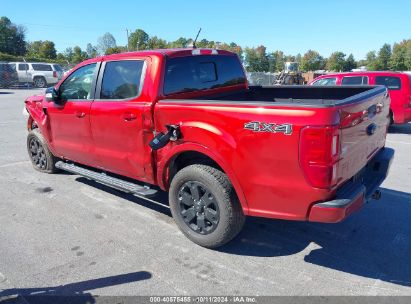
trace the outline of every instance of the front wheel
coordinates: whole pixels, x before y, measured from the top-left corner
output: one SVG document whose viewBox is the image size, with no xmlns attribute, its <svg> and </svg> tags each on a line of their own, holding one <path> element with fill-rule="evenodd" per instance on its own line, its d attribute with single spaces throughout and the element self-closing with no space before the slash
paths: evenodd
<svg viewBox="0 0 411 304">
<path fill-rule="evenodd" d="M 58 171 L 55 166 L 57 159 L 50 151 L 44 138 L 38 129 L 34 129 L 29 132 L 27 139 L 27 149 L 29 156 L 34 168 L 40 172 L 49 173 L 54 173 Z"/>
<path fill-rule="evenodd" d="M 239 202 L 232 185 L 226 175 L 219 170 L 209 166 L 203 165 L 191 165 L 180 170 L 174 177 L 171 183 L 169 194 L 169 199 L 171 211 L 174 219 L 181 231 L 191 240 L 198 245 L 209 248 L 216 248 L 221 246 L 233 239 L 241 230 L 245 221 L 245 217 L 243 213 Z"/>
</svg>

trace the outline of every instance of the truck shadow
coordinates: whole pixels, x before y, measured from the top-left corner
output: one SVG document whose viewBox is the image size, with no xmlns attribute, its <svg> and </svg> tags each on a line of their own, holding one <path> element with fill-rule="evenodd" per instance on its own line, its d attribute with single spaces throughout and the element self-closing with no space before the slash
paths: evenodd
<svg viewBox="0 0 411 304">
<path fill-rule="evenodd" d="M 36 288 L 18 288 L 8 289 L 0 291 L 0 302 L 5 303 L 85 303 L 96 303 L 95 298 L 89 291 L 106 287 L 130 283 L 151 279 L 152 275 L 151 272 L 143 271 L 129 273 L 84 281 L 71 283 L 65 285 Z M 15 297 L 19 295 L 19 299 Z"/>
<path fill-rule="evenodd" d="M 232 254 L 248 256 L 271 257 L 292 255 L 298 253 L 306 253 L 304 257 L 305 262 L 361 276 L 380 280 L 411 287 L 411 227 L 410 223 L 411 213 L 411 194 L 382 188 L 383 196 L 381 201 L 368 204 L 358 213 L 340 224 L 326 224 L 272 220 L 249 218 L 241 234 L 232 242 L 223 247 L 221 251 Z"/>
<path fill-rule="evenodd" d="M 286 256 L 304 253 L 304 261 L 313 264 L 360 276 L 371 278 L 411 287 L 411 194 L 382 188 L 382 200 L 368 204 L 359 212 L 353 215 L 344 222 L 337 224 L 328 224 L 286 221 L 258 218 L 248 218 L 242 231 L 233 241 L 217 250 L 234 255 L 264 257 Z M 80 178 L 76 180 L 169 216 L 171 215 L 168 205 L 167 193 L 160 191 L 158 196 L 152 199 L 158 203 L 152 203 L 131 195 L 123 193 L 84 178 Z"/>
<path fill-rule="evenodd" d="M 411 123 L 406 123 L 408 124 L 394 125 L 390 126 L 388 130 L 388 133 L 395 134 L 411 134 Z"/>
</svg>

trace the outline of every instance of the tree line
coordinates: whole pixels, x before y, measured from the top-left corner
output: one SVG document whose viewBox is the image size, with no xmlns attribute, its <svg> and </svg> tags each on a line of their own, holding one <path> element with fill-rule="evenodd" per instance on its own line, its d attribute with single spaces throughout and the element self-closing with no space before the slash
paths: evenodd
<svg viewBox="0 0 411 304">
<path fill-rule="evenodd" d="M 268 52 L 265 46 L 243 48 L 234 42 L 227 43 L 202 39 L 195 44 L 200 48 L 214 48 L 228 50 L 238 54 L 249 72 L 278 72 L 283 70 L 285 61 L 298 62 L 302 71 L 326 70 L 331 71 L 349 71 L 358 67 L 364 66 L 369 70 L 394 70 L 398 71 L 411 70 L 411 38 L 392 45 L 386 43 L 377 51 L 368 52 L 365 59 L 357 61 L 352 54 L 346 54 L 340 51 L 333 52 L 328 58 L 323 56 L 315 50 L 308 50 L 305 54 L 289 55 L 280 50 Z M 30 42 L 26 41 L 26 29 L 22 26 L 14 24 L 6 17 L 0 17 L 0 60 L 6 60 L 13 61 L 23 57 L 28 61 L 53 61 L 68 64 L 76 64 L 84 60 L 98 56 L 130 51 L 165 48 L 184 48 L 192 46 L 193 42 L 191 38 L 182 37 L 174 41 L 167 41 L 156 36 L 151 36 L 141 29 L 131 32 L 128 38 L 128 44 L 124 46 L 117 45 L 116 40 L 110 32 L 99 37 L 96 44 L 88 43 L 84 50 L 77 46 L 67 48 L 62 52 L 56 51 L 54 42 L 47 40 L 34 41 Z"/>
</svg>

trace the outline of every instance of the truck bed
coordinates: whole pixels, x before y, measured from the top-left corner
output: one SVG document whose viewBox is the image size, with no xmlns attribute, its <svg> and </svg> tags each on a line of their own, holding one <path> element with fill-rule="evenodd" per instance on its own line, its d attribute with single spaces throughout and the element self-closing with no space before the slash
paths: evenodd
<svg viewBox="0 0 411 304">
<path fill-rule="evenodd" d="M 305 106 L 326 107 L 340 105 L 355 102 L 356 99 L 361 99 L 373 96 L 382 92 L 386 88 L 379 86 L 332 86 L 326 87 L 304 86 L 250 86 L 248 90 L 244 90 L 215 95 L 207 95 L 195 99 L 204 101 L 205 100 L 220 101 L 237 103 L 237 102 L 254 104 L 261 102 L 265 103 L 274 101 L 276 105 L 288 105 L 292 104 L 294 106 L 298 105 Z"/>
</svg>

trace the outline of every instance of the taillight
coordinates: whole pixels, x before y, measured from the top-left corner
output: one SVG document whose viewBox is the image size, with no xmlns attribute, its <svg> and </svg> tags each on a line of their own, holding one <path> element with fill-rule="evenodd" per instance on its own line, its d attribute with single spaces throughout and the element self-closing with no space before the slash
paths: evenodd
<svg viewBox="0 0 411 304">
<path fill-rule="evenodd" d="M 302 129 L 300 140 L 300 165 L 308 182 L 314 187 L 325 189 L 331 188 L 337 184 L 337 163 L 340 157 L 341 149 L 340 147 L 341 133 L 339 126 L 324 126 L 320 127 L 316 126 L 309 126 Z"/>
<path fill-rule="evenodd" d="M 53 77 L 56 78 L 57 78 L 57 72 L 55 71 L 53 71 Z"/>
</svg>

